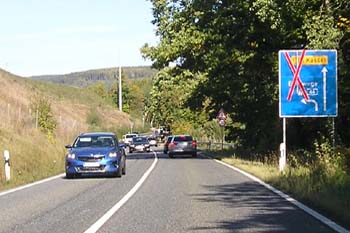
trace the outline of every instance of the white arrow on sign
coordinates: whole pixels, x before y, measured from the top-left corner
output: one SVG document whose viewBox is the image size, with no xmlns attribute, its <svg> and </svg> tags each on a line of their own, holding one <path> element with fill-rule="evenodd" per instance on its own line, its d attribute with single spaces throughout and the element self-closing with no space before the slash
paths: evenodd
<svg viewBox="0 0 350 233">
<path fill-rule="evenodd" d="M 327 73 L 328 71 L 326 67 L 323 67 L 322 71 L 321 71 L 323 74 L 323 101 L 324 105 L 323 106 L 323 110 L 325 111 L 327 110 L 326 106 L 327 102 L 326 87 L 326 79 Z"/>
<path fill-rule="evenodd" d="M 307 99 L 302 99 L 301 102 L 305 104 L 309 103 L 313 103 L 315 106 L 315 110 L 317 113 L 318 109 L 318 104 L 316 100 L 312 99 L 306 100 Z"/>
</svg>

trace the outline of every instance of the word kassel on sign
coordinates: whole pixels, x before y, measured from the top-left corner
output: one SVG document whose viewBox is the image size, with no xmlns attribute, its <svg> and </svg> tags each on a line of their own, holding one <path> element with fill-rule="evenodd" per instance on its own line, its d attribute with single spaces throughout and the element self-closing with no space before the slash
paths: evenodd
<svg viewBox="0 0 350 233">
<path fill-rule="evenodd" d="M 217 118 L 219 125 L 219 126 L 223 127 L 227 124 L 226 123 L 227 116 L 223 108 L 221 108 L 218 113 Z"/>
<path fill-rule="evenodd" d="M 279 113 L 280 117 L 336 117 L 338 109 L 337 104 L 337 50 L 281 50 L 279 54 Z"/>
</svg>

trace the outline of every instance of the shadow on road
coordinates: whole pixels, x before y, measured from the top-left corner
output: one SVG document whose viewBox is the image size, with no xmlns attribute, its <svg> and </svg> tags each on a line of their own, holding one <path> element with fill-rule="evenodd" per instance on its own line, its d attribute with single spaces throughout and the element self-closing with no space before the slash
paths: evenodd
<svg viewBox="0 0 350 233">
<path fill-rule="evenodd" d="M 156 151 L 158 160 L 159 159 L 168 159 L 172 160 L 181 159 L 210 159 L 199 155 L 196 157 L 192 157 L 192 155 L 185 155 L 187 154 L 181 155 L 176 155 L 172 158 L 170 158 L 168 154 L 165 154 L 159 151 Z M 126 157 L 128 161 L 129 160 L 140 160 L 144 159 L 145 160 L 150 159 L 154 159 L 154 155 L 152 152 L 146 153 L 137 152 L 135 153 L 128 153 Z"/>
<path fill-rule="evenodd" d="M 215 222 L 213 227 L 213 222 L 207 224 L 209 226 L 197 227 L 189 229 L 191 231 L 214 230 L 234 232 L 310 232 L 335 232 L 320 222 L 299 209 L 298 209 L 285 200 L 276 195 L 259 184 L 254 182 L 243 182 L 241 183 L 235 183 L 226 185 L 202 186 L 206 191 L 202 193 L 191 195 L 196 201 L 205 202 L 205 203 L 216 202 L 224 206 L 228 213 L 235 213 L 230 216 L 226 216 L 221 219 L 230 219 L 227 221 Z"/>
</svg>

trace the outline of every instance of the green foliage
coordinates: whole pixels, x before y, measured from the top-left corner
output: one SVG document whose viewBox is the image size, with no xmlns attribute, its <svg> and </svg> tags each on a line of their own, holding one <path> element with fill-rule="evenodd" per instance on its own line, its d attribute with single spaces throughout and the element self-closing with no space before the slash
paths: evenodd
<svg viewBox="0 0 350 233">
<path fill-rule="evenodd" d="M 106 99 L 108 97 L 107 93 L 106 84 L 102 82 L 98 82 L 94 84 L 93 85 L 88 87 L 87 90 L 90 91 L 94 92 L 97 95 L 104 99 Z"/>
<path fill-rule="evenodd" d="M 326 14 L 322 14 L 320 15 L 313 15 L 306 17 L 305 21 L 305 25 L 303 27 L 306 32 L 307 37 L 309 42 L 307 46 L 310 49 L 339 49 L 339 43 L 344 34 L 339 28 L 335 27 L 336 22 L 333 16 Z"/>
<path fill-rule="evenodd" d="M 227 127 L 227 140 L 237 141 L 248 150 L 260 153 L 277 150 L 282 138 L 281 122 L 278 116 L 278 67 L 277 52 L 282 49 L 320 48 L 337 49 L 342 52 L 339 57 L 339 101 L 339 116 L 335 125 L 350 126 L 350 118 L 347 113 L 350 102 L 349 61 L 349 37 L 349 3 L 344 0 L 338 0 L 331 3 L 327 1 L 264 0 L 212 1 L 201 0 L 191 1 L 151 0 L 153 7 L 154 24 L 160 41 L 155 47 L 145 44 L 141 50 L 144 57 L 153 60 L 153 67 L 161 69 L 153 83 L 150 100 L 147 104 L 147 115 L 149 120 L 161 124 L 176 125 L 183 120 L 195 124 L 195 128 L 205 128 L 206 123 L 215 118 L 218 111 L 222 106 L 231 117 L 233 123 Z M 328 135 L 331 128 L 328 123 L 321 119 L 290 119 L 288 127 L 293 135 L 287 147 L 311 149 L 313 140 L 322 135 Z M 339 127 L 338 133 L 343 143 L 350 144 L 349 134 L 345 127 Z M 328 127 L 323 127 L 325 122 Z"/>
<path fill-rule="evenodd" d="M 275 187 L 291 195 L 311 207 L 324 213 L 345 226 L 350 220 L 350 215 L 349 211 L 350 205 L 350 176 L 347 176 L 342 168 L 345 157 L 349 157 L 349 150 L 339 150 L 336 154 L 329 142 L 326 138 L 322 137 L 315 141 L 313 151 L 308 152 L 304 151 L 292 152 L 288 152 L 288 162 L 294 166 L 288 166 L 287 171 L 283 174 L 279 173 L 276 161 L 270 161 L 273 156 L 265 155 L 270 160 L 258 159 L 254 156 L 248 156 L 236 150 L 234 152 L 224 151 L 210 151 L 209 155 L 240 168 L 258 177 L 266 182 L 270 183 Z M 296 153 L 300 155 L 296 157 Z M 303 158 L 303 155 L 308 158 Z"/>
<path fill-rule="evenodd" d="M 151 88 L 152 80 L 150 79 L 143 79 L 129 80 L 127 77 L 125 72 L 122 72 L 122 96 L 123 112 L 131 114 L 139 118 L 142 114 L 144 110 L 145 106 L 145 101 L 149 94 Z M 113 104 L 115 107 L 119 107 L 119 83 L 115 80 L 109 88 L 106 81 L 99 81 L 90 86 L 84 89 L 97 95 L 102 99 L 109 103 Z"/>
<path fill-rule="evenodd" d="M 102 120 L 101 122 L 101 117 L 97 111 L 93 108 L 92 108 L 87 116 L 87 120 L 86 121 L 90 126 L 92 128 L 97 128 L 101 126 Z"/>
<path fill-rule="evenodd" d="M 31 103 L 31 107 L 33 115 L 33 117 L 38 125 L 39 129 L 45 133 L 50 141 L 50 142 L 54 142 L 54 130 L 55 130 L 57 126 L 57 122 L 53 115 L 50 102 L 47 98 L 37 95 L 32 98 Z"/>
</svg>

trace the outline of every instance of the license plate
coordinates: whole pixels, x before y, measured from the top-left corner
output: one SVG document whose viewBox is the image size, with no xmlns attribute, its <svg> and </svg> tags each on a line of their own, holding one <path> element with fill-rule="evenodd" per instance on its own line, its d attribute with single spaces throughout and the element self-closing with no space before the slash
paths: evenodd
<svg viewBox="0 0 350 233">
<path fill-rule="evenodd" d="M 144 149 L 144 146 L 136 146 L 137 149 Z"/>
<path fill-rule="evenodd" d="M 98 167 L 101 165 L 99 163 L 95 162 L 86 162 L 82 165 L 85 167 Z"/>
</svg>

